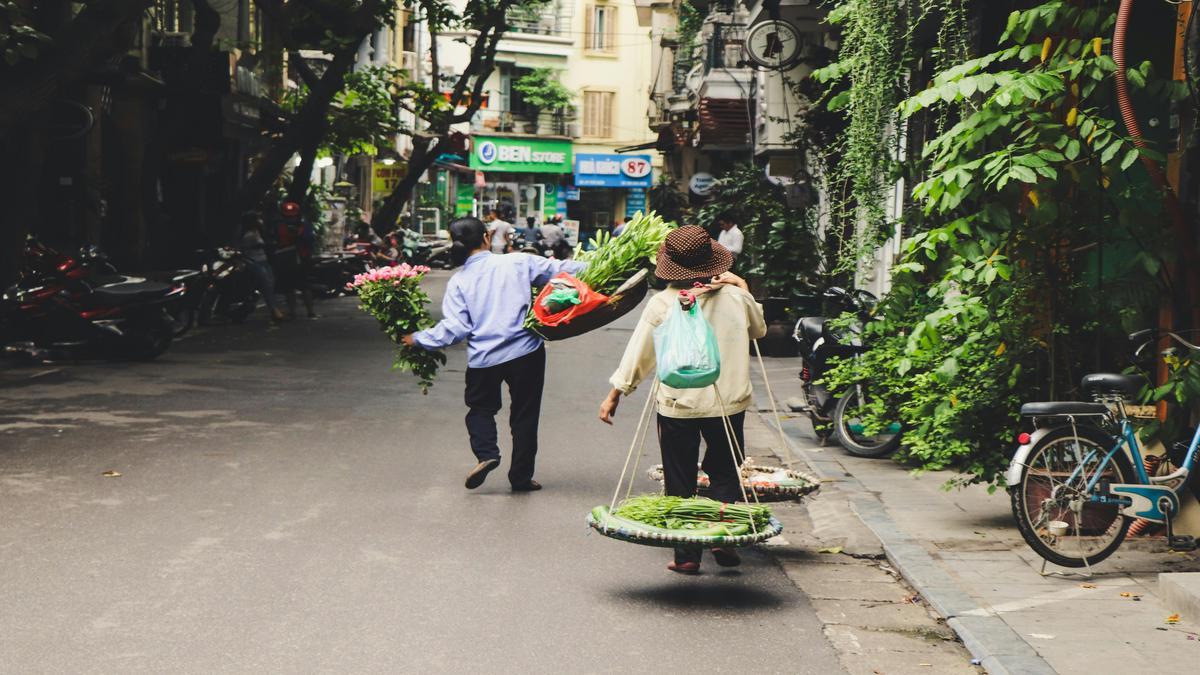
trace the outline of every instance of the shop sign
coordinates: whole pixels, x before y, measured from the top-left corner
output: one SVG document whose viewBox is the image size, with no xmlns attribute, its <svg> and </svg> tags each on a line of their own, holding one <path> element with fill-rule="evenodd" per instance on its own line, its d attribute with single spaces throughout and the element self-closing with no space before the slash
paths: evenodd
<svg viewBox="0 0 1200 675">
<path fill-rule="evenodd" d="M 651 156 L 645 155 L 592 154 L 580 154 L 575 156 L 575 182 L 577 186 L 594 187 L 643 188 L 651 186 L 653 169 Z"/>
<path fill-rule="evenodd" d="M 570 186 L 565 189 L 565 199 L 568 201 L 580 201 L 580 189 L 574 186 Z"/>
<path fill-rule="evenodd" d="M 646 191 L 643 189 L 630 189 L 626 196 L 626 204 L 625 215 L 628 219 L 632 217 L 638 212 L 645 212 L 646 208 Z"/>
<path fill-rule="evenodd" d="M 377 195 L 382 194 L 390 194 L 404 177 L 406 172 L 406 164 L 403 162 L 397 162 L 388 166 L 381 163 L 373 165 L 372 186 L 372 192 Z"/>
<path fill-rule="evenodd" d="M 570 141 L 556 140 L 495 137 L 476 137 L 470 157 L 470 167 L 478 171 L 495 172 L 518 172 L 564 174 L 571 172 L 572 147 Z"/>
<path fill-rule="evenodd" d="M 695 194 L 699 196 L 707 196 L 712 190 L 715 184 L 716 180 L 710 173 L 701 172 L 693 175 L 689 182 L 689 189 Z"/>
<path fill-rule="evenodd" d="M 579 244 L 580 230 L 580 223 L 578 220 L 568 219 L 564 219 L 561 226 L 565 237 L 569 244 L 574 245 Z"/>
<path fill-rule="evenodd" d="M 475 188 L 473 184 L 464 182 L 457 184 L 456 190 L 455 216 L 468 216 L 473 215 L 475 200 Z"/>
</svg>

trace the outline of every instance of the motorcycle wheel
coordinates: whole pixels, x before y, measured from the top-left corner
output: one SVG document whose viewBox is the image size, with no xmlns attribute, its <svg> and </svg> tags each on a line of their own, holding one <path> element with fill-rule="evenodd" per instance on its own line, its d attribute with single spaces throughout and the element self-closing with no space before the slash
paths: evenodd
<svg viewBox="0 0 1200 675">
<path fill-rule="evenodd" d="M 195 308 L 183 308 L 173 316 L 172 331 L 174 337 L 177 338 L 188 332 L 196 323 L 197 312 Z"/>
<path fill-rule="evenodd" d="M 253 313 L 256 308 L 257 302 L 256 296 L 247 300 L 232 307 L 228 311 L 228 315 L 231 321 L 235 324 L 241 324 Z"/>
<path fill-rule="evenodd" d="M 196 320 L 199 325 L 205 326 L 211 323 L 220 294 L 216 289 L 208 289 L 204 294 L 198 307 Z"/>
<path fill-rule="evenodd" d="M 869 435 L 862 433 L 861 424 L 858 417 L 859 402 L 858 404 L 859 390 L 856 386 L 847 392 L 839 401 L 834 411 L 832 420 L 833 434 L 844 449 L 852 455 L 865 458 L 878 458 L 888 455 L 900 445 L 901 433 L 898 428 L 893 432 L 887 430 L 879 434 Z"/>
<path fill-rule="evenodd" d="M 127 334 L 127 338 L 121 348 L 122 356 L 130 360 L 148 361 L 156 359 L 168 350 L 174 338 L 173 325 L 166 317 L 160 321 L 148 324 L 138 331 Z"/>
</svg>

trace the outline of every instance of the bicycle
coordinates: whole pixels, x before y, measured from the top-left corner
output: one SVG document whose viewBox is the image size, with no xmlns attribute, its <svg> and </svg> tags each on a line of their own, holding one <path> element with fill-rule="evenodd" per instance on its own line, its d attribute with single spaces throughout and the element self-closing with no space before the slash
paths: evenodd
<svg viewBox="0 0 1200 675">
<path fill-rule="evenodd" d="M 1095 402 L 1072 401 L 1024 403 L 1020 415 L 1033 419 L 1035 431 L 1018 435 L 1019 446 L 1006 473 L 1013 513 L 1023 538 L 1044 561 L 1068 568 L 1088 567 L 1107 558 L 1119 548 L 1135 518 L 1166 525 L 1168 545 L 1175 550 L 1196 550 L 1197 542 L 1192 536 L 1173 534 L 1172 519 L 1179 511 L 1183 491 L 1197 462 L 1200 428 L 1196 430 L 1177 469 L 1165 476 L 1150 476 L 1125 403 L 1144 388 L 1143 376 L 1101 373 L 1084 376 L 1081 387 L 1092 394 Z M 1136 357 L 1159 338 L 1150 331 L 1141 331 L 1130 336 L 1131 341 L 1149 337 L 1135 352 Z M 1173 332 L 1167 335 L 1190 350 L 1200 349 Z"/>
</svg>

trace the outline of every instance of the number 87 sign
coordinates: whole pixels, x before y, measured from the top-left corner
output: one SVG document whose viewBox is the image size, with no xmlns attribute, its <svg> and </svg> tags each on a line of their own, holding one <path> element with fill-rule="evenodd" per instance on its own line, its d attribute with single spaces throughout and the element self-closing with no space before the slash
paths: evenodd
<svg viewBox="0 0 1200 675">
<path fill-rule="evenodd" d="M 628 177 L 636 179 L 645 177 L 651 174 L 652 168 L 651 162 L 642 157 L 630 157 L 624 159 L 621 164 L 621 173 Z"/>
</svg>

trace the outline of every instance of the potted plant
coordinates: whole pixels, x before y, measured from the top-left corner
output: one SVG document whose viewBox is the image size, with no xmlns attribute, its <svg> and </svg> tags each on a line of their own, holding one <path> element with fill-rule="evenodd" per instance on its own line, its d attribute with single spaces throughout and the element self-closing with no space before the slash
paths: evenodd
<svg viewBox="0 0 1200 675">
<path fill-rule="evenodd" d="M 530 111 L 532 133 L 541 132 L 542 113 L 560 113 L 570 108 L 575 94 L 560 82 L 557 70 L 550 68 L 536 68 L 512 83 L 514 90 L 522 94 L 525 103 Z"/>
</svg>

